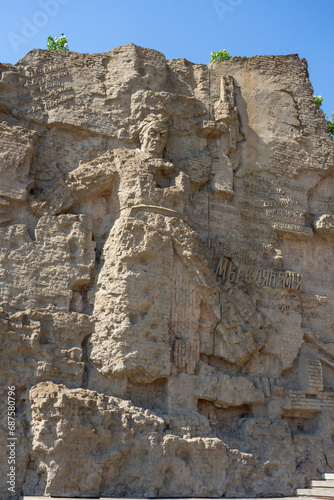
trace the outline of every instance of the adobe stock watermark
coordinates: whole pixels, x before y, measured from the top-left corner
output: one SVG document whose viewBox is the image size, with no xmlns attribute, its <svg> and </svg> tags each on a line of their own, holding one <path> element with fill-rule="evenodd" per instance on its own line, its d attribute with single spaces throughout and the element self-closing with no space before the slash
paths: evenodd
<svg viewBox="0 0 334 500">
<path fill-rule="evenodd" d="M 14 51 L 18 53 L 19 47 L 23 44 L 27 44 L 31 39 L 35 37 L 39 30 L 48 24 L 50 18 L 54 18 L 59 12 L 61 7 L 62 6 L 70 2 L 70 0 L 39 0 L 38 3 L 40 9 L 35 12 L 29 20 L 26 16 L 21 18 L 22 24 L 19 33 L 9 32 L 7 36 Z"/>
<path fill-rule="evenodd" d="M 225 14 L 234 11 L 236 7 L 240 5 L 245 0 L 213 0 L 213 5 L 221 21 L 225 21 Z"/>
<path fill-rule="evenodd" d="M 17 437 L 15 436 L 16 426 L 16 422 L 15 418 L 16 412 L 16 401 L 15 397 L 16 393 L 15 386 L 9 386 L 7 392 L 8 435 L 7 440 L 7 461 L 8 465 L 7 482 L 7 487 L 8 491 L 14 494 L 16 493 L 16 445 Z"/>
</svg>

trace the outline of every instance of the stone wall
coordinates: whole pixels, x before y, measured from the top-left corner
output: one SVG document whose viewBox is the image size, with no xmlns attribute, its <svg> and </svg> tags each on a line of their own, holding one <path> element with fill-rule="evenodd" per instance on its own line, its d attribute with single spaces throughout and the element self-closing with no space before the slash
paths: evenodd
<svg viewBox="0 0 334 500">
<path fill-rule="evenodd" d="M 161 53 L 130 44 L 102 54 L 33 50 L 15 65 L 0 64 L 0 172 L 0 282 L 1 388 L 3 396 L 1 443 L 11 443 L 15 454 L 15 493 L 8 490 L 9 448 L 2 446 L 1 499 L 16 498 L 20 495 L 169 497 L 274 496 L 289 495 L 322 472 L 334 470 L 334 293 L 333 289 L 334 183 L 334 144 L 327 131 L 325 118 L 314 100 L 305 62 L 296 55 L 243 57 L 199 66 L 184 59 L 166 61 Z M 16 399 L 15 431 L 11 418 L 8 426 L 7 397 Z"/>
</svg>

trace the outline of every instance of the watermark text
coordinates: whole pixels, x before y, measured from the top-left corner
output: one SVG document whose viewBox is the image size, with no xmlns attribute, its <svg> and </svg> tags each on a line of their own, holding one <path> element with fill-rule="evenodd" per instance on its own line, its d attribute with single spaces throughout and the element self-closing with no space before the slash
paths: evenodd
<svg viewBox="0 0 334 500">
<path fill-rule="evenodd" d="M 15 386 L 8 386 L 7 395 L 7 411 L 8 427 L 7 450 L 7 456 L 8 470 L 7 477 L 8 491 L 15 494 L 16 480 L 16 443 L 17 437 L 15 436 L 16 426 L 16 421 L 15 419 L 16 411 Z"/>
<path fill-rule="evenodd" d="M 226 14 L 234 11 L 236 7 L 240 5 L 244 0 L 213 0 L 213 5 L 220 20 L 223 21 L 225 20 L 225 16 Z"/>
<path fill-rule="evenodd" d="M 70 2 L 70 0 L 39 0 L 38 3 L 40 9 L 35 12 L 30 18 L 24 17 L 21 18 L 21 27 L 18 32 L 9 32 L 7 36 L 14 51 L 17 52 L 22 44 L 27 44 L 31 39 L 35 37 L 39 30 L 48 24 L 50 18 L 54 18 L 59 12 L 61 7 L 62 6 Z"/>
</svg>

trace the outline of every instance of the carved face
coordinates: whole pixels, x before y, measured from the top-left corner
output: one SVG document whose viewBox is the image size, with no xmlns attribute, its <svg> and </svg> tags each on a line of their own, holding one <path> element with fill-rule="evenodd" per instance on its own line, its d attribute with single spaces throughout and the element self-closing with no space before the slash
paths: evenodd
<svg viewBox="0 0 334 500">
<path fill-rule="evenodd" d="M 156 122 L 149 126 L 143 133 L 141 137 L 141 149 L 146 152 L 156 157 L 161 157 L 164 149 L 166 145 L 168 133 L 168 129 L 165 124 Z"/>
</svg>

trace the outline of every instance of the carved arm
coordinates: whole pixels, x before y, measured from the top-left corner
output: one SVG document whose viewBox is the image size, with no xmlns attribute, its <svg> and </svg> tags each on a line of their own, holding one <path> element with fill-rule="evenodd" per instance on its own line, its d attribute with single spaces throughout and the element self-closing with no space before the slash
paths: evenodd
<svg viewBox="0 0 334 500">
<path fill-rule="evenodd" d="M 95 196 L 102 192 L 113 182 L 117 175 L 117 170 L 113 161 L 114 157 L 113 152 L 109 151 L 90 162 L 81 165 L 71 172 L 65 182 L 57 186 L 54 190 L 48 201 L 48 205 L 52 212 L 57 214 L 62 213 L 69 209 L 73 206 L 85 200 L 90 197 Z"/>
</svg>

